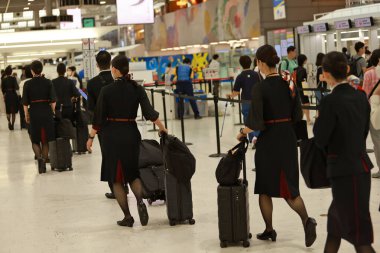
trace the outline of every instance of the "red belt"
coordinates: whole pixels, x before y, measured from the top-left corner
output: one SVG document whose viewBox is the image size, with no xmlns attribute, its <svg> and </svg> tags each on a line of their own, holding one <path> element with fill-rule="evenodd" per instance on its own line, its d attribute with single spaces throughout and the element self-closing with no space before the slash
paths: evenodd
<svg viewBox="0 0 380 253">
<path fill-rule="evenodd" d="M 30 102 L 33 103 L 44 103 L 44 102 L 48 103 L 51 101 L 49 100 L 34 100 Z"/>
<path fill-rule="evenodd" d="M 265 124 L 270 124 L 283 123 L 290 122 L 293 120 L 290 118 L 283 118 L 285 119 L 281 119 L 271 120 L 265 121 Z"/>
<path fill-rule="evenodd" d="M 107 118 L 107 121 L 116 122 L 134 122 L 137 120 L 135 119 L 118 118 Z"/>
</svg>

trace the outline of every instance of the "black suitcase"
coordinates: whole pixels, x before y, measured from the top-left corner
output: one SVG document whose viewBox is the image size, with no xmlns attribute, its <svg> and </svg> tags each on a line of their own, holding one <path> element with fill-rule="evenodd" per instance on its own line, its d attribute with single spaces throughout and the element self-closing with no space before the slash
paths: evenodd
<svg viewBox="0 0 380 253">
<path fill-rule="evenodd" d="M 164 166 L 151 166 L 144 168 L 140 168 L 140 178 L 143 184 L 146 191 L 147 191 L 147 195 L 143 198 L 147 199 L 149 204 L 152 205 L 152 203 L 158 200 L 165 200 L 165 175 Z"/>
<path fill-rule="evenodd" d="M 169 221 L 170 226 L 174 226 L 174 225 L 188 221 L 190 225 L 194 225 L 195 221 L 193 218 L 193 206 L 192 199 L 191 182 L 185 183 L 181 183 L 172 175 L 165 169 L 165 187 L 166 199 L 167 213 Z"/>
<path fill-rule="evenodd" d="M 84 154 L 88 151 L 87 148 L 87 144 L 89 133 L 88 127 L 87 126 L 81 127 L 76 126 L 76 138 L 72 140 L 73 144 L 73 152 L 79 154 Z"/>
<path fill-rule="evenodd" d="M 72 165 L 72 151 L 69 139 L 59 138 L 54 141 L 50 142 L 49 143 L 49 151 L 51 168 L 52 170 L 56 170 L 60 172 L 67 170 L 73 170 Z"/>
<path fill-rule="evenodd" d="M 246 178 L 246 162 L 244 158 L 242 162 L 243 172 L 243 180 L 239 180 L 239 183 L 235 186 L 218 186 L 218 218 L 220 246 L 223 248 L 227 247 L 229 243 L 236 243 L 243 242 L 243 247 L 249 247 L 250 245 L 249 239 L 253 238 L 250 232 L 249 203 L 248 184 Z"/>
</svg>

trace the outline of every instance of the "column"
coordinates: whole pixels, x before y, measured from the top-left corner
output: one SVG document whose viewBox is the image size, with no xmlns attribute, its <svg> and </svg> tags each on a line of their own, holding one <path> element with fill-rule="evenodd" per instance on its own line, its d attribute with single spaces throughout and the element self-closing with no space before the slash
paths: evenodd
<svg viewBox="0 0 380 253">
<path fill-rule="evenodd" d="M 47 16 L 52 16 L 52 1 L 50 0 L 45 0 L 45 7 Z"/>
<path fill-rule="evenodd" d="M 337 51 L 341 51 L 342 47 L 343 47 L 341 39 L 341 33 L 342 32 L 338 31 L 336 33 L 336 45 Z"/>
<path fill-rule="evenodd" d="M 378 37 L 378 32 L 377 28 L 373 28 L 369 30 L 369 50 L 372 51 L 376 49 L 380 49 L 379 48 L 380 45 Z"/>
<path fill-rule="evenodd" d="M 327 45 L 327 52 L 336 51 L 337 49 L 335 45 L 335 34 L 333 33 L 329 33 L 326 35 Z"/>
</svg>

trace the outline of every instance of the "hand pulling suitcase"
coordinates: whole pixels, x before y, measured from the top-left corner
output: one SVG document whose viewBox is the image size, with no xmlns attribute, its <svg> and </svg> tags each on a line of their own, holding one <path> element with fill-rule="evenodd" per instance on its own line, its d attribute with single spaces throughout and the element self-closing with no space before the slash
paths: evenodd
<svg viewBox="0 0 380 253">
<path fill-rule="evenodd" d="M 56 170 L 60 172 L 67 170 L 73 170 L 72 165 L 72 152 L 70 143 L 69 139 L 59 138 L 54 141 L 50 142 L 49 143 L 49 151 L 51 168 L 52 170 Z"/>
<path fill-rule="evenodd" d="M 147 195 L 143 197 L 148 200 L 149 205 L 152 205 L 152 203 L 158 200 L 164 200 L 165 202 L 165 175 L 164 166 L 151 166 L 144 168 L 140 168 L 140 178 L 147 192 Z"/>
<path fill-rule="evenodd" d="M 244 158 L 242 162 L 243 170 L 243 180 L 240 180 L 239 184 L 235 186 L 218 186 L 218 218 L 220 246 L 223 248 L 227 247 L 229 243 L 236 243 L 243 242 L 243 247 L 249 247 L 250 245 L 249 239 L 253 237 L 250 231 L 249 202 L 248 183 L 246 179 L 246 162 Z"/>
<path fill-rule="evenodd" d="M 177 179 L 166 170 L 165 171 L 165 187 L 166 199 L 167 213 L 169 221 L 170 226 L 174 226 L 179 223 L 184 223 L 182 222 L 188 221 L 190 225 L 194 225 L 195 221 L 193 218 L 193 206 L 192 199 L 191 182 L 185 183 L 179 183 Z"/>
</svg>

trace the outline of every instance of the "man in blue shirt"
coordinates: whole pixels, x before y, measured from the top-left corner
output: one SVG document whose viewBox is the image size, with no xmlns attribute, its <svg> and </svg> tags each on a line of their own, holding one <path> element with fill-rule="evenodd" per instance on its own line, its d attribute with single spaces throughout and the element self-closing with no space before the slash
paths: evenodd
<svg viewBox="0 0 380 253">
<path fill-rule="evenodd" d="M 233 90 L 232 94 L 227 95 L 228 98 L 233 98 L 237 96 L 241 93 L 241 100 L 251 101 L 252 97 L 252 91 L 255 84 L 260 82 L 261 78 L 258 73 L 251 69 L 252 61 L 250 57 L 246 55 L 241 56 L 239 62 L 243 69 L 242 73 L 237 76 Z M 244 124 L 247 121 L 251 105 L 251 102 L 242 103 L 242 112 L 244 119 Z M 249 141 L 252 142 L 253 138 L 258 136 L 260 132 L 254 132 L 249 134 Z"/>
<path fill-rule="evenodd" d="M 187 58 L 185 58 L 182 64 L 180 64 L 177 68 L 176 75 L 177 73 L 176 93 L 183 94 L 189 96 L 194 96 L 194 94 L 192 82 L 191 77 L 192 71 L 191 64 L 191 60 Z M 195 100 L 190 100 L 190 102 L 192 109 L 194 113 L 194 118 L 197 120 L 202 118 L 200 115 L 197 105 Z M 184 111 L 184 108 L 180 108 L 179 112 L 179 116 L 183 115 Z"/>
</svg>

